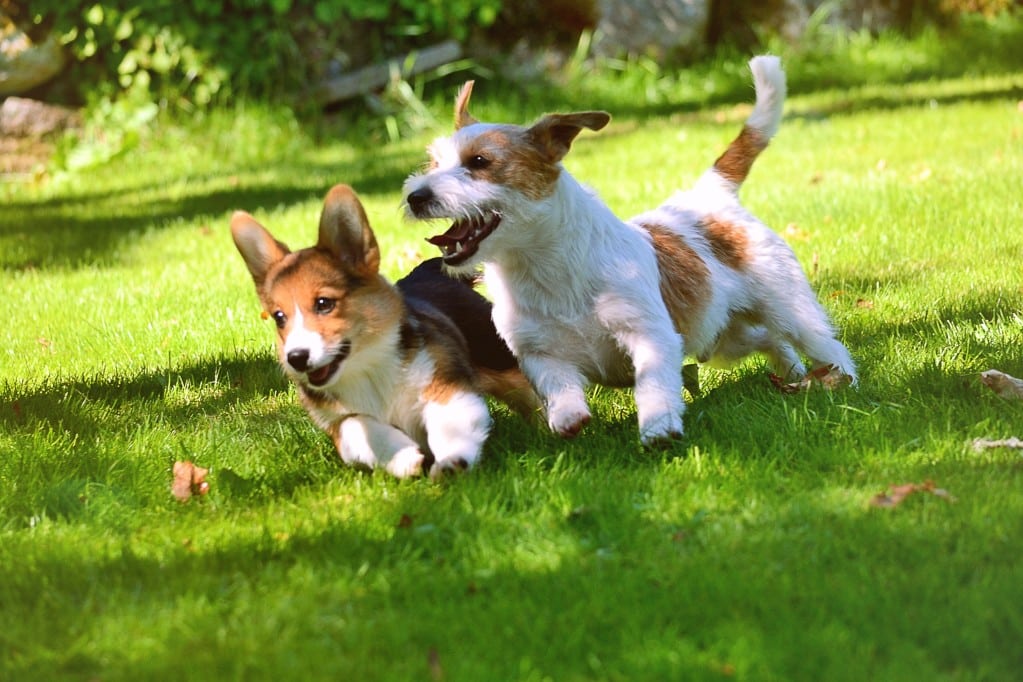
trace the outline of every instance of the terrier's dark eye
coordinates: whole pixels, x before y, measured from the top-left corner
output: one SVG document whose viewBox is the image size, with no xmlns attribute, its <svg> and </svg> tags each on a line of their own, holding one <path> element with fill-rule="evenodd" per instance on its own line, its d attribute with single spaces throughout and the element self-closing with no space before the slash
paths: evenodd
<svg viewBox="0 0 1023 682">
<path fill-rule="evenodd" d="M 315 300 L 314 307 L 315 312 L 322 315 L 327 314 L 334 310 L 336 303 L 335 299 L 320 297 Z"/>
<path fill-rule="evenodd" d="M 287 316 L 280 309 L 271 314 L 277 326 L 277 327 L 282 329 L 285 325 L 287 320 Z"/>
<path fill-rule="evenodd" d="M 487 168 L 491 164 L 491 160 L 484 156 L 478 154 L 469 157 L 465 164 L 468 169 L 473 170 L 479 170 Z"/>
</svg>

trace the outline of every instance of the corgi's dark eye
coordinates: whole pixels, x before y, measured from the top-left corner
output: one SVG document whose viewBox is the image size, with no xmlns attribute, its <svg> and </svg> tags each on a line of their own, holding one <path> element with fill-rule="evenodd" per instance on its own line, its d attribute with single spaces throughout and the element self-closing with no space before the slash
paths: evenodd
<svg viewBox="0 0 1023 682">
<path fill-rule="evenodd" d="M 491 160 L 484 156 L 476 154 L 468 158 L 465 165 L 469 170 L 479 170 L 487 168 L 491 164 Z"/>
<path fill-rule="evenodd" d="M 282 328 L 286 325 L 287 317 L 282 311 L 278 310 L 271 314 L 278 328 Z"/>
<path fill-rule="evenodd" d="M 318 314 L 327 314 L 334 310 L 337 301 L 334 299 L 324 297 L 320 297 L 315 300 L 314 307 L 314 311 Z"/>
</svg>

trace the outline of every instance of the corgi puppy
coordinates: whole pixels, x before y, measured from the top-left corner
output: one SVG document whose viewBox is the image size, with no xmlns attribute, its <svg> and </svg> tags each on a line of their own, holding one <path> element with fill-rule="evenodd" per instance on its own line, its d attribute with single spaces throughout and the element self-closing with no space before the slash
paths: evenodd
<svg viewBox="0 0 1023 682">
<path fill-rule="evenodd" d="M 238 211 L 231 218 L 232 237 L 252 277 L 265 313 L 276 325 L 278 358 L 283 371 L 295 385 L 301 402 L 315 424 L 330 435 L 344 463 L 371 469 L 383 468 L 397 477 L 415 476 L 427 469 L 431 477 L 475 466 L 492 423 L 483 393 L 492 394 L 527 414 L 538 402 L 513 357 L 490 323 L 490 303 L 472 288 L 473 281 L 445 276 L 437 259 L 426 261 L 394 287 L 379 273 L 380 251 L 360 200 L 349 186 L 337 185 L 328 192 L 321 215 L 317 245 L 293 252 L 246 212 Z"/>
<path fill-rule="evenodd" d="M 777 57 L 761 56 L 750 61 L 757 102 L 739 135 L 690 191 L 681 191 L 656 208 L 624 222 L 599 197 L 569 174 L 561 163 L 581 130 L 601 130 L 611 119 L 605 111 L 546 115 L 529 127 L 479 122 L 467 110 L 473 82 L 466 83 L 455 102 L 455 133 L 429 146 L 430 166 L 406 180 L 403 197 L 408 215 L 419 220 L 451 220 L 450 229 L 427 240 L 439 247 L 446 267 L 453 272 L 468 272 L 482 265 L 497 328 L 544 402 L 552 431 L 572 437 L 591 419 L 584 391 L 589 383 L 634 387 L 641 441 L 647 446 L 683 435 L 682 362 L 685 354 L 703 361 L 731 362 L 755 351 L 764 352 L 778 374 L 800 377 L 805 371 L 800 352 L 819 365 L 832 365 L 854 381 L 856 369 L 787 243 L 741 206 L 738 193 L 753 163 L 779 128 L 785 96 L 785 76 Z"/>
</svg>

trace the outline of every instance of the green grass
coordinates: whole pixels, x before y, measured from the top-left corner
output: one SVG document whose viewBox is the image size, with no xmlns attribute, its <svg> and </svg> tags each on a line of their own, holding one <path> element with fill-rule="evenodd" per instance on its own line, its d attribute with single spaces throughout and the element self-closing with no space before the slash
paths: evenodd
<svg viewBox="0 0 1023 682">
<path fill-rule="evenodd" d="M 192 127 L 167 125 L 122 159 L 59 181 L 0 185 L 0 315 L 0 680 L 80 679 L 603 680 L 1010 680 L 1023 666 L 1023 459 L 1018 451 L 972 452 L 971 438 L 1023 436 L 1023 404 L 1000 400 L 979 384 L 977 373 L 992 367 L 1023 377 L 1023 191 L 1023 64 L 1010 59 L 1000 68 L 951 77 L 938 67 L 902 87 L 871 81 L 792 89 L 786 122 L 742 191 L 747 206 L 788 237 L 861 368 L 860 389 L 785 396 L 772 389 L 760 361 L 701 375 L 705 394 L 689 404 L 686 441 L 664 452 L 641 451 L 629 392 L 593 389 L 594 422 L 574 441 L 562 441 L 495 407 L 496 426 L 479 469 L 442 485 L 361 474 L 341 467 L 326 437 L 312 427 L 274 364 L 272 338 L 226 226 L 232 209 L 248 209 L 295 247 L 311 243 L 323 193 L 335 181 L 353 183 L 369 208 L 391 278 L 430 252 L 421 227 L 400 218 L 400 183 L 421 161 L 429 135 L 377 147 L 358 126 L 334 137 L 310 134 L 285 114 L 253 108 L 214 113 Z M 621 112 L 606 131 L 581 138 L 566 164 L 623 215 L 643 210 L 694 179 L 734 135 L 746 112 L 746 86 L 711 106 L 693 99 Z M 210 494 L 182 506 L 170 496 L 170 465 L 184 458 L 212 468 Z M 929 479 L 953 493 L 955 502 L 918 494 L 894 509 L 871 508 L 869 499 L 890 484 Z M 640 102 L 644 79 L 586 74 L 591 93 L 619 82 Z M 502 118 L 499 86 L 482 82 L 475 95 L 490 119 Z M 916 65 L 919 43 L 882 49 Z M 569 104 L 616 110 L 581 89 Z M 558 106 L 542 101 L 527 117 Z M 525 100 L 503 112 L 514 119 Z"/>
</svg>

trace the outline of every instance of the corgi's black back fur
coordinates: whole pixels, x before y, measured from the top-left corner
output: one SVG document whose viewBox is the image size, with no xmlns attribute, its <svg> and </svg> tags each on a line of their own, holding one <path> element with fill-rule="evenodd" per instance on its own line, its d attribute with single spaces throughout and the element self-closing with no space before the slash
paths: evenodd
<svg viewBox="0 0 1023 682">
<path fill-rule="evenodd" d="M 474 278 L 448 275 L 442 270 L 443 260 L 438 257 L 424 261 L 395 283 L 408 305 L 413 311 L 425 305 L 435 308 L 452 321 L 467 343 L 470 359 L 474 366 L 496 371 L 505 371 L 517 367 L 516 360 L 492 323 L 492 303 L 473 288 Z"/>
</svg>

